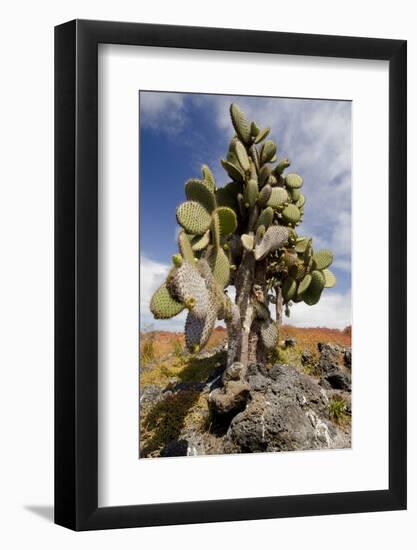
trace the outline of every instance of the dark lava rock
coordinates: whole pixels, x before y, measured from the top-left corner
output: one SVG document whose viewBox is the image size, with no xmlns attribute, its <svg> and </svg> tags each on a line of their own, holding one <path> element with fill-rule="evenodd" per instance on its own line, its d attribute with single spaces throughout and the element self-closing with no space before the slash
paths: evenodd
<svg viewBox="0 0 417 550">
<path fill-rule="evenodd" d="M 344 356 L 344 363 L 347 368 L 351 369 L 352 358 L 352 354 L 350 349 L 345 349 Z"/>
<path fill-rule="evenodd" d="M 171 441 L 161 450 L 160 455 L 162 457 L 168 457 L 187 456 L 188 452 L 188 441 L 182 439 L 177 441 Z"/>
<path fill-rule="evenodd" d="M 334 368 L 323 377 L 322 380 L 326 381 L 332 388 L 347 391 L 351 391 L 351 375 L 347 372 L 338 367 Z M 325 386 L 327 384 L 321 384 Z"/>
<path fill-rule="evenodd" d="M 344 432 L 331 422 L 329 416 L 329 399 L 324 389 L 312 378 L 287 365 L 276 365 L 270 369 L 260 366 L 253 365 L 248 368 L 247 378 L 251 397 L 245 409 L 234 417 L 225 436 L 224 445 L 225 452 L 238 452 L 286 451 L 314 449 L 343 448 L 350 447 L 350 435 Z"/>
<path fill-rule="evenodd" d="M 285 347 L 295 347 L 297 342 L 295 338 L 287 338 L 285 341 Z"/>
</svg>

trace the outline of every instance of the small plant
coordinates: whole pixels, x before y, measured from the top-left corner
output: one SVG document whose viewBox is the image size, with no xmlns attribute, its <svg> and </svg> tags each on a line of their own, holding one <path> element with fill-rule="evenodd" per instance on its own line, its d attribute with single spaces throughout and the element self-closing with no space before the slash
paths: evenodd
<svg viewBox="0 0 417 550">
<path fill-rule="evenodd" d="M 181 342 L 179 338 L 175 340 L 174 345 L 174 355 L 178 358 L 182 356 L 183 352 L 183 347 Z"/>
<path fill-rule="evenodd" d="M 145 340 L 141 348 L 140 361 L 141 359 L 142 364 L 146 364 L 151 362 L 155 360 L 155 353 L 154 338 L 155 338 L 154 334 L 150 334 L 145 336 Z"/>
<path fill-rule="evenodd" d="M 338 424 L 342 424 L 346 420 L 347 416 L 347 405 L 345 400 L 341 397 L 337 396 L 333 396 L 330 401 L 329 406 L 329 416 L 334 422 Z"/>
</svg>

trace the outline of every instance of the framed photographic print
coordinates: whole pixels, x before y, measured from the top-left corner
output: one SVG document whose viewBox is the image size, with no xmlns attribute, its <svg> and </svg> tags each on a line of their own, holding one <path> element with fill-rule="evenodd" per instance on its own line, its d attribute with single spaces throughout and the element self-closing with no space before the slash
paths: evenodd
<svg viewBox="0 0 417 550">
<path fill-rule="evenodd" d="M 100 529 L 392 510 L 406 508 L 406 41 L 77 20 L 55 27 L 56 358 L 55 363 L 55 522 L 75 530 Z"/>
</svg>

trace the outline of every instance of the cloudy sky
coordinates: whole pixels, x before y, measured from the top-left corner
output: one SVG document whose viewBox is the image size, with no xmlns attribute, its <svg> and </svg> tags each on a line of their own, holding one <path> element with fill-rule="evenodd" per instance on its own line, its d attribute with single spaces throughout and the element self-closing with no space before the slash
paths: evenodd
<svg viewBox="0 0 417 550">
<path fill-rule="evenodd" d="M 189 177 L 200 177 L 202 163 L 209 164 L 219 186 L 230 181 L 219 162 L 225 157 L 229 142 L 234 132 L 230 121 L 229 104 L 236 101 L 250 120 L 255 120 L 260 127 L 268 126 L 272 128 L 270 136 L 278 144 L 278 157 L 288 157 L 291 162 L 291 170 L 303 176 L 306 205 L 303 223 L 297 229 L 298 235 L 312 235 L 314 248 L 332 248 L 335 258 L 332 268 L 338 279 L 336 287 L 325 290 L 318 305 L 310 307 L 302 303 L 293 306 L 289 323 L 299 326 L 322 326 L 342 328 L 351 323 L 350 275 L 351 257 L 351 102 L 344 101 L 191 94 L 160 92 L 140 92 L 140 232 L 141 254 L 140 258 L 141 290 L 140 313 L 142 330 L 151 327 L 158 330 L 183 330 L 184 313 L 171 320 L 155 321 L 149 311 L 149 303 L 152 293 L 164 279 L 169 267 L 172 254 L 177 253 L 175 209 L 184 199 L 184 184 Z"/>
</svg>

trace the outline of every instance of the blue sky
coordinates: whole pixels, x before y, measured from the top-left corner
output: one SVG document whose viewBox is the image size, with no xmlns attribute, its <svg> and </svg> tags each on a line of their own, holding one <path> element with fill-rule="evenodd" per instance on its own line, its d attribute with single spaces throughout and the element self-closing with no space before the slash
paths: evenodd
<svg viewBox="0 0 417 550">
<path fill-rule="evenodd" d="M 304 220 L 297 230 L 299 235 L 312 235 L 314 248 L 331 248 L 336 256 L 332 269 L 338 278 L 336 287 L 325 291 L 319 304 L 312 307 L 297 303 L 292 309 L 290 323 L 300 326 L 325 326 L 341 328 L 351 323 L 350 267 L 351 261 L 351 102 L 343 101 L 175 93 L 167 92 L 140 92 L 140 168 L 141 328 L 150 327 L 160 330 L 182 330 L 184 314 L 168 321 L 154 321 L 149 311 L 149 301 L 153 291 L 163 280 L 169 268 L 171 256 L 177 251 L 176 239 L 177 227 L 175 212 L 177 205 L 184 200 L 184 183 L 191 177 L 200 177 L 202 163 L 208 164 L 214 173 L 218 186 L 230 181 L 220 164 L 220 159 L 225 157 L 229 141 L 234 133 L 229 116 L 229 104 L 236 101 L 250 120 L 255 120 L 260 127 L 268 126 L 272 127 L 271 138 L 278 144 L 278 157 L 288 157 L 291 161 L 291 170 L 303 175 L 306 200 Z"/>
</svg>

